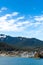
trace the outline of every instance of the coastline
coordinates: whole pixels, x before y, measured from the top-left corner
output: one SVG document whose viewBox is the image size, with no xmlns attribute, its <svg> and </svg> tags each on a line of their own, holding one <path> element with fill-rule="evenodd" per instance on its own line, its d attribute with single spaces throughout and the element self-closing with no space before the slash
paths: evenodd
<svg viewBox="0 0 43 65">
<path fill-rule="evenodd" d="M 41 54 L 37 52 L 34 52 L 30 51 L 32 52 L 24 51 L 0 51 L 0 56 L 6 56 L 17 57 L 30 58 L 43 58 L 43 54 Z"/>
<path fill-rule="evenodd" d="M 32 52 L 30 53 L 27 51 L 24 52 L 24 51 L 19 52 L 21 51 L 10 51 L 6 52 L 4 51 L 2 52 L 1 50 L 0 55 L 1 56 L 9 56 L 20 57 L 24 57 L 25 59 L 25 57 L 29 58 L 30 57 L 34 57 L 33 53 Z"/>
</svg>

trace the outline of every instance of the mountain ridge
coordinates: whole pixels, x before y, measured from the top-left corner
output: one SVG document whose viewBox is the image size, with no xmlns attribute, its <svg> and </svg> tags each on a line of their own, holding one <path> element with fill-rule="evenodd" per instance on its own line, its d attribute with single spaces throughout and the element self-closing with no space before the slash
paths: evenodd
<svg viewBox="0 0 43 65">
<path fill-rule="evenodd" d="M 1 36 L 0 41 L 1 42 L 3 42 L 11 44 L 25 44 L 23 45 L 27 44 L 31 45 L 34 44 L 38 44 L 36 45 L 40 44 L 39 45 L 43 44 L 43 41 L 40 40 L 35 38 L 31 38 L 21 37 L 13 37 L 2 34 L 0 34 L 0 38 Z"/>
<path fill-rule="evenodd" d="M 43 49 L 43 41 L 40 40 L 35 38 L 31 38 L 19 37 L 14 37 L 6 35 L 2 35 L 1 33 L 0 38 L 0 46 L 1 50 L 3 49 L 10 50 L 14 49 L 12 50 L 17 49 L 15 50 L 20 49 L 18 50 L 22 49 L 25 50 L 29 50 L 32 49 L 30 50 L 34 49 L 34 50 L 38 48 Z"/>
</svg>

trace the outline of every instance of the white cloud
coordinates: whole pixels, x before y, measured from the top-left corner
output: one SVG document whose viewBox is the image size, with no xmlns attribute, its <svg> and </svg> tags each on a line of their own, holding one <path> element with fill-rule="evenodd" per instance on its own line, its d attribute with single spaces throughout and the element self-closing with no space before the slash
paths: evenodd
<svg viewBox="0 0 43 65">
<path fill-rule="evenodd" d="M 35 20 L 41 22 L 39 21 L 43 21 L 43 15 L 39 15 L 41 16 L 35 16 L 34 18 Z"/>
<path fill-rule="evenodd" d="M 9 8 L 3 7 L 0 9 L 0 12 L 7 10 Z"/>
<path fill-rule="evenodd" d="M 10 17 L 11 19 L 12 16 L 16 16 L 20 13 L 16 12 L 14 12 L 10 14 L 6 14 L 5 17 Z"/>
<path fill-rule="evenodd" d="M 15 16 L 19 14 L 18 12 L 14 12 L 13 11 L 12 16 Z"/>
<path fill-rule="evenodd" d="M 36 19 L 37 17 L 34 17 L 31 23 L 31 19 L 30 20 L 24 20 L 25 18 L 24 16 L 21 16 L 16 18 L 15 19 L 13 18 L 13 14 L 14 14 L 14 16 L 18 16 L 19 13 L 18 12 L 14 12 L 10 14 L 6 14 L 6 15 L 0 17 L 0 30 L 2 30 L 2 31 L 18 31 L 19 33 L 20 31 L 25 30 L 28 28 L 28 29 L 33 27 L 36 27 L 37 28 L 37 26 L 41 25 L 40 26 L 43 25 L 43 23 L 40 22 L 33 22 L 34 20 L 37 21 L 37 19 Z M 9 21 L 8 16 L 12 18 Z M 23 21 L 22 21 L 23 20 Z"/>
<path fill-rule="evenodd" d="M 7 10 L 7 8 L 6 7 L 2 7 L 1 10 Z"/>
<path fill-rule="evenodd" d="M 22 17 L 18 17 L 17 20 L 21 20 L 24 19 L 24 16 L 20 16 Z"/>
<path fill-rule="evenodd" d="M 32 37 L 36 36 L 41 35 L 43 32 L 43 15 L 37 16 L 33 16 L 32 18 L 32 16 L 27 19 L 25 19 L 25 16 L 18 16 L 19 12 L 12 12 L 10 15 L 9 13 L 2 16 L 0 16 L 0 31 L 4 31 L 11 32 L 11 31 L 14 32 L 21 32 L 22 34 L 22 32 L 28 35 L 25 36 L 27 37 L 30 36 L 28 37 Z M 10 19 L 8 19 L 9 16 Z M 13 16 L 14 16 L 14 17 L 13 18 Z M 16 16 L 17 16 L 17 17 L 16 18 Z M 40 33 L 41 33 L 41 34 L 40 34 Z"/>
<path fill-rule="evenodd" d="M 24 22 L 19 22 L 18 21 L 17 26 L 25 26 L 26 28 L 26 25 L 29 25 L 29 21 L 22 21 Z"/>
<path fill-rule="evenodd" d="M 7 14 L 3 16 L 0 17 L 0 31 L 19 31 L 23 30 L 23 27 L 22 26 L 18 27 L 19 25 L 20 24 L 16 24 L 19 22 L 19 20 L 25 18 L 23 17 L 18 17 L 15 19 L 13 19 L 13 16 L 17 16 L 18 14 L 18 12 L 14 12 L 10 14 Z M 8 16 L 12 18 L 10 19 L 9 21 Z M 18 22 L 16 23 L 14 22 Z"/>
</svg>

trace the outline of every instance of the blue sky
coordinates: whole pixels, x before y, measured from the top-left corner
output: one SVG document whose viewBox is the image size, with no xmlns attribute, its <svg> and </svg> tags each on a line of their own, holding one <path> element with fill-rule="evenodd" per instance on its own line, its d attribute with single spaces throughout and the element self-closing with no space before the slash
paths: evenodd
<svg viewBox="0 0 43 65">
<path fill-rule="evenodd" d="M 36 38 L 42 40 L 43 40 L 43 0 L 0 0 L 0 33 L 10 35 L 15 37 L 18 36 L 26 37 L 31 38 Z"/>
</svg>

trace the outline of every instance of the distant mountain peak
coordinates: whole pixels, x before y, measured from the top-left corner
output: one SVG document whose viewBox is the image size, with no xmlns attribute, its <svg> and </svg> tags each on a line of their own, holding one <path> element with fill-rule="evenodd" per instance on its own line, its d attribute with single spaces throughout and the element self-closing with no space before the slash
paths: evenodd
<svg viewBox="0 0 43 65">
<path fill-rule="evenodd" d="M 6 35 L 4 34 L 0 34 L 0 38 L 6 38 Z"/>
</svg>

